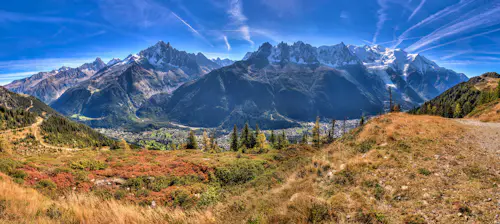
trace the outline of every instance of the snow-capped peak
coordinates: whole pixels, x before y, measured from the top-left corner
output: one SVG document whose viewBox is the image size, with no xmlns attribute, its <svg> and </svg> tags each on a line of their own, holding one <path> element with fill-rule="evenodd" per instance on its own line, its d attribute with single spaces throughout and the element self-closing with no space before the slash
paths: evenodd
<svg viewBox="0 0 500 224">
<path fill-rule="evenodd" d="M 117 58 L 114 58 L 110 60 L 107 64 L 107 66 L 112 66 L 113 65 L 121 62 L 121 59 Z"/>
<path fill-rule="evenodd" d="M 272 46 L 269 44 L 261 46 L 258 52 L 253 53 L 250 57 L 261 55 L 264 52 L 268 52 L 267 60 L 271 63 L 285 63 L 308 64 L 321 64 L 332 67 L 338 67 L 353 64 L 361 63 L 359 59 L 354 54 L 350 52 L 346 45 L 343 43 L 331 46 L 314 47 L 301 41 L 298 41 L 291 45 L 283 42 L 276 46 Z"/>
</svg>

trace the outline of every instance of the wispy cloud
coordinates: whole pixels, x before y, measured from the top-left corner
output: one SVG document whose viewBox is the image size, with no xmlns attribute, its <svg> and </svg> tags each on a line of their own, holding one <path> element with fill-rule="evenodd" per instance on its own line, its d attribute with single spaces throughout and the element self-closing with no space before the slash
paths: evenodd
<svg viewBox="0 0 500 224">
<path fill-rule="evenodd" d="M 441 57 L 440 59 L 442 60 L 446 60 L 462 55 L 467 54 L 473 52 L 472 50 L 460 50 L 462 51 L 457 51 L 447 55 Z"/>
<path fill-rule="evenodd" d="M 448 16 L 454 15 L 455 13 L 459 13 L 463 10 L 461 9 L 468 7 L 472 2 L 473 4 L 475 0 L 461 0 L 460 2 L 454 5 L 447 7 L 446 8 L 435 13 L 423 20 L 412 26 L 406 30 L 398 37 L 398 41 L 393 47 L 395 48 L 399 46 L 411 33 L 412 31 L 425 26 L 431 24 L 444 18 Z"/>
<path fill-rule="evenodd" d="M 231 25 L 238 26 L 237 30 L 238 30 L 242 38 L 248 42 L 253 46 L 254 42 L 252 41 L 250 33 L 250 29 L 246 22 L 249 19 L 243 14 L 243 10 L 242 1 L 240 0 L 229 0 L 229 7 L 227 11 L 228 14 L 231 21 Z"/>
<path fill-rule="evenodd" d="M 417 6 L 408 19 L 408 21 L 412 20 L 412 19 L 420 10 L 423 6 L 425 4 L 426 0 L 421 0 L 420 4 Z"/>
<path fill-rule="evenodd" d="M 229 51 L 231 50 L 231 45 L 229 44 L 227 36 L 224 35 L 223 38 L 225 42 L 228 52 Z"/>
<path fill-rule="evenodd" d="M 190 31 L 199 36 L 203 36 L 200 33 L 184 20 L 176 14 L 173 12 L 171 13 L 180 21 L 188 27 Z"/>
<path fill-rule="evenodd" d="M 377 0 L 377 2 L 379 6 L 380 7 L 378 11 L 377 10 L 378 20 L 376 26 L 376 31 L 373 37 L 372 42 L 372 43 L 376 43 L 377 41 L 377 39 L 384 25 L 388 18 L 387 12 L 386 12 L 388 8 L 388 2 L 385 0 Z"/>
<path fill-rule="evenodd" d="M 411 45 L 406 49 L 409 51 L 416 51 L 422 48 L 427 47 L 432 44 L 442 39 L 448 38 L 457 35 L 462 35 L 474 31 L 478 29 L 485 28 L 500 24 L 500 5 L 494 4 L 483 8 L 484 7 L 477 8 L 467 13 L 463 16 L 459 18 L 454 22 L 441 27 L 415 43 Z M 492 32 L 490 31 L 484 33 L 483 35 Z M 474 37 L 479 35 L 473 35 Z"/>
<path fill-rule="evenodd" d="M 497 32 L 500 32 L 500 28 L 496 29 L 495 29 L 468 36 L 467 36 L 460 38 L 441 44 L 426 48 L 427 49 L 419 50 L 419 54 L 420 53 L 427 51 L 445 46 L 462 41 L 489 34 Z"/>
</svg>

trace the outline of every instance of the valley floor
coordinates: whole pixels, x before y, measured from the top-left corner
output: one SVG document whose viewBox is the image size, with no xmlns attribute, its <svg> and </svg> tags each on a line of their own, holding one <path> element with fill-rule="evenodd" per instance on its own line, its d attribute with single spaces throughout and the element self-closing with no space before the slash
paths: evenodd
<svg viewBox="0 0 500 224">
<path fill-rule="evenodd" d="M 500 223 L 500 168 L 499 143 L 500 123 L 483 123 L 472 120 L 455 120 L 429 116 L 416 116 L 400 113 L 393 113 L 376 118 L 319 151 L 306 146 L 293 146 L 283 151 L 272 151 L 261 154 L 240 154 L 232 152 L 213 154 L 185 150 L 162 152 L 141 151 L 137 152 L 99 152 L 91 151 L 67 152 L 54 158 L 14 156 L 15 160 L 23 161 L 18 167 L 28 173 L 55 180 L 57 186 L 48 188 L 29 175 L 23 176 L 24 186 L 14 183 L 20 177 L 2 175 L 0 179 L 0 223 L 244 223 Z M 149 191 L 151 178 L 136 179 L 141 176 L 155 176 L 168 173 L 206 175 L 206 179 L 190 180 L 183 184 L 174 184 L 158 191 Z M 98 161 L 91 170 L 81 170 L 86 176 L 96 179 L 105 178 L 104 186 L 111 182 L 109 187 L 97 188 L 95 180 L 91 184 L 73 185 L 64 180 L 68 174 L 79 173 L 78 166 L 86 163 L 73 163 L 82 159 Z M 2 154 L 1 168 L 14 157 Z M 127 180 L 126 184 L 115 186 L 115 177 Z M 108 189 L 109 197 L 103 197 L 99 190 Z M 85 186 L 94 193 L 78 190 Z M 53 193 L 64 186 L 65 193 Z M 180 198 L 180 190 L 188 193 Z M 235 184 L 241 178 L 250 178 Z M 147 201 L 141 204 L 136 198 Z M 151 204 L 152 197 L 158 204 Z M 124 191 L 124 196 L 116 193 Z"/>
</svg>

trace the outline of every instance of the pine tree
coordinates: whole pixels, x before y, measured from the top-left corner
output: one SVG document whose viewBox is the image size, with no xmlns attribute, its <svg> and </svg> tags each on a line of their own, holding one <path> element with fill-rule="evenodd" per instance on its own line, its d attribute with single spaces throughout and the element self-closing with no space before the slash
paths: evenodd
<svg viewBox="0 0 500 224">
<path fill-rule="evenodd" d="M 312 131 L 313 143 L 313 147 L 317 148 L 318 150 L 320 147 L 320 143 L 321 145 L 320 138 L 320 130 L 319 117 L 317 117 L 316 120 L 315 124 Z"/>
<path fill-rule="evenodd" d="M 331 127 L 329 131 L 329 134 L 328 139 L 329 143 L 333 142 L 335 137 L 335 125 L 336 121 L 337 120 L 333 119 L 332 118 Z"/>
<path fill-rule="evenodd" d="M 270 141 L 272 147 L 274 148 L 276 144 L 276 137 L 274 133 L 274 130 L 271 130 Z"/>
<path fill-rule="evenodd" d="M 454 118 L 458 118 L 462 117 L 462 111 L 460 103 L 457 103 L 455 107 L 454 114 Z"/>
<path fill-rule="evenodd" d="M 131 149 L 128 143 L 122 138 L 119 143 L 119 146 L 122 150 L 127 152 L 131 150 Z"/>
<path fill-rule="evenodd" d="M 463 115 L 465 116 L 472 112 L 472 104 L 468 101 L 464 104 L 463 109 Z"/>
<path fill-rule="evenodd" d="M 203 132 L 203 137 L 204 151 L 209 151 L 210 147 L 210 140 L 206 131 L 205 129 Z"/>
<path fill-rule="evenodd" d="M 231 136 L 231 144 L 230 149 L 233 151 L 237 152 L 239 147 L 238 146 L 238 133 L 236 123 L 233 128 L 233 132 Z"/>
<path fill-rule="evenodd" d="M 308 135 L 307 131 L 305 131 L 302 136 L 301 144 L 303 145 L 307 145 L 308 143 Z"/>
<path fill-rule="evenodd" d="M 243 147 L 250 148 L 251 144 L 250 133 L 248 122 L 247 122 L 244 127 L 241 133 L 240 139 L 241 143 L 241 147 Z"/>
<path fill-rule="evenodd" d="M 219 148 L 215 135 L 215 130 L 210 136 L 210 152 L 213 153 L 217 153 L 219 152 Z"/>
<path fill-rule="evenodd" d="M 277 149 L 286 149 L 284 148 L 288 147 L 289 142 L 288 141 L 284 130 L 283 130 L 281 135 L 278 136 Z"/>
<path fill-rule="evenodd" d="M 364 115 L 362 115 L 360 121 L 359 126 L 363 126 L 365 122 L 365 118 Z"/>
<path fill-rule="evenodd" d="M 189 135 L 187 141 L 186 149 L 198 149 L 198 146 L 195 135 L 193 130 L 190 130 Z"/>
<path fill-rule="evenodd" d="M 264 133 L 259 133 L 257 137 L 256 146 L 257 149 L 263 149 L 267 148 L 266 138 Z"/>
</svg>

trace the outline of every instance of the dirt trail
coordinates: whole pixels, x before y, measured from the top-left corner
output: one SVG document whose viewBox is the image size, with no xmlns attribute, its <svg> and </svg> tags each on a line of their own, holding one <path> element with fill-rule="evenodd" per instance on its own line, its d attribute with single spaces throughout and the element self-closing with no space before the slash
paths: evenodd
<svg viewBox="0 0 500 224">
<path fill-rule="evenodd" d="M 59 151 L 77 151 L 80 149 L 75 149 L 71 148 L 54 146 L 48 144 L 44 142 L 43 138 L 41 136 L 40 131 L 40 127 L 44 120 L 43 118 L 39 117 L 38 117 L 36 122 L 30 126 L 22 128 L 6 130 L 7 131 L 0 131 L 0 134 L 4 134 L 13 132 L 22 131 L 29 129 L 31 129 L 31 131 L 35 137 L 35 138 L 40 144 L 46 148 L 47 148 Z"/>
<path fill-rule="evenodd" d="M 40 130 L 40 126 L 43 122 L 45 120 L 39 117 L 37 120 L 37 122 L 31 126 L 32 131 L 37 141 L 43 146 L 54 150 L 63 151 L 76 151 L 79 149 L 76 149 L 64 147 L 53 146 L 48 144 L 44 142 L 43 138 L 41 137 Z"/>
<path fill-rule="evenodd" d="M 496 154 L 500 157 L 500 123 L 491 123 L 483 122 L 476 120 L 471 120 L 461 119 L 456 121 L 467 126 L 471 128 L 470 135 L 482 148 L 488 151 L 492 152 Z"/>
</svg>

